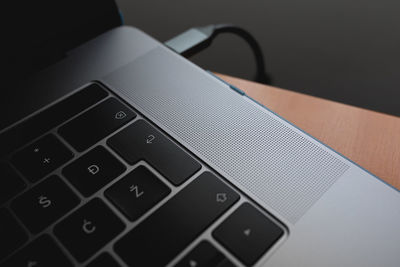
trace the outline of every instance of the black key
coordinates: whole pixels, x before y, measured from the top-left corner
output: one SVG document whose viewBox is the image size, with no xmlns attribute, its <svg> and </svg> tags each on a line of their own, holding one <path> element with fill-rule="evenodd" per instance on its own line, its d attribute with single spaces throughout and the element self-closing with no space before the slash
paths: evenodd
<svg viewBox="0 0 400 267">
<path fill-rule="evenodd" d="M 28 236 L 8 210 L 3 207 L 0 211 L 0 261 L 21 246 L 28 240 Z"/>
<path fill-rule="evenodd" d="M 126 167 L 109 152 L 103 146 L 98 146 L 63 169 L 62 173 L 86 198 L 100 189 L 125 171 Z"/>
<path fill-rule="evenodd" d="M 21 179 L 15 172 L 11 167 L 10 165 L 4 162 L 0 162 L 0 205 L 1 205 L 14 196 L 23 190 L 26 186 L 24 182 Z"/>
<path fill-rule="evenodd" d="M 248 266 L 252 265 L 283 235 L 284 231 L 279 226 L 264 215 L 251 205 L 248 203 L 243 204 L 232 214 L 213 232 L 213 236 L 224 246 L 240 259 L 244 264 Z"/>
<path fill-rule="evenodd" d="M 106 142 L 121 155 L 128 163 L 133 164 L 142 159 L 147 161 L 162 174 L 175 185 L 179 185 L 188 179 L 188 178 L 201 168 L 200 164 L 186 152 L 155 128 L 148 123 L 142 120 L 139 120 L 114 136 Z"/>
<path fill-rule="evenodd" d="M 157 210 L 150 216 L 135 228 L 130 231 L 115 244 L 114 248 L 117 254 L 130 266 L 164 266 L 174 258 L 178 254 L 239 199 L 239 195 L 218 178 L 212 174 L 207 172 L 201 175 Z"/>
<path fill-rule="evenodd" d="M 56 236 L 78 261 L 83 262 L 99 250 L 121 232 L 125 227 L 122 221 L 99 199 L 95 198 L 54 227 L 54 232 Z"/>
<path fill-rule="evenodd" d="M 120 266 L 112 257 L 112 256 L 107 253 L 102 253 L 97 257 L 90 263 L 86 266 L 89 267 L 120 267 Z"/>
<path fill-rule="evenodd" d="M 18 152 L 12 157 L 12 162 L 20 172 L 32 182 L 35 182 L 56 169 L 68 161 L 73 157 L 73 153 L 53 135 L 49 134 Z"/>
<path fill-rule="evenodd" d="M 12 209 L 16 214 L 32 233 L 38 233 L 54 222 L 73 208 L 78 205 L 80 201 L 76 195 L 72 191 L 58 176 L 51 176 L 16 199 L 11 205 Z"/>
<path fill-rule="evenodd" d="M 23 267 L 27 266 L 44 267 L 68 267 L 73 266 L 69 259 L 66 257 L 59 247 L 51 237 L 47 235 L 43 235 L 15 254 L 1 266 L 4 267 L 14 267 L 19 266 Z"/>
<path fill-rule="evenodd" d="M 169 194 L 171 190 L 146 168 L 143 166 L 139 166 L 111 187 L 105 191 L 105 195 L 132 221 L 137 219 Z"/>
<path fill-rule="evenodd" d="M 60 135 L 70 143 L 75 148 L 80 152 L 85 150 L 116 130 L 137 116 L 131 109 L 114 98 L 109 98 L 95 107 L 76 118 L 60 128 L 59 131 Z"/>
<path fill-rule="evenodd" d="M 78 92 L 43 111 L 5 132 L 0 135 L 0 157 L 5 155 L 28 143 L 53 128 L 99 101 L 108 95 L 106 91 L 96 84 L 92 84 Z"/>
<path fill-rule="evenodd" d="M 207 241 L 202 241 L 181 260 L 176 266 L 177 267 L 234 267 L 235 265 L 231 262 L 220 252 L 213 246 Z"/>
</svg>

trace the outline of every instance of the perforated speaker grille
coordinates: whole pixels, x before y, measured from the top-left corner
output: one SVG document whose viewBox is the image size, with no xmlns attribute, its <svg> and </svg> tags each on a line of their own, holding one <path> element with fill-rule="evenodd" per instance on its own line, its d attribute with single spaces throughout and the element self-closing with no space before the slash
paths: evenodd
<svg viewBox="0 0 400 267">
<path fill-rule="evenodd" d="M 202 156 L 227 174 L 290 222 L 295 223 L 348 168 L 348 165 L 318 143 L 265 110 L 236 93 L 216 82 L 213 77 L 206 75 L 199 75 L 197 68 L 159 48 L 117 71 L 105 78 L 105 82 L 118 89 L 124 95 L 190 146 Z"/>
</svg>

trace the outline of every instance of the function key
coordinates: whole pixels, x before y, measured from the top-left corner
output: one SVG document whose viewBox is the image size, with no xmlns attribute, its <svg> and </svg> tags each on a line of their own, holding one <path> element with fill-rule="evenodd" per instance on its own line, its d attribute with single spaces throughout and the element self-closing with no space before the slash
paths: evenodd
<svg viewBox="0 0 400 267">
<path fill-rule="evenodd" d="M 122 221 L 99 199 L 95 198 L 58 224 L 54 227 L 54 232 L 56 236 L 78 261 L 83 262 L 99 250 L 121 232 L 122 232 L 125 227 Z"/>
<path fill-rule="evenodd" d="M 0 205 L 1 205 L 14 196 L 23 190 L 26 186 L 25 184 L 17 174 L 12 168 L 10 165 L 4 162 L 0 162 L 0 178 L 1 176 L 0 183 Z"/>
<path fill-rule="evenodd" d="M 257 262 L 268 249 L 272 247 L 283 234 L 285 232 L 276 224 L 251 205 L 248 203 L 243 204 L 233 213 L 213 232 L 213 236 L 224 246 L 243 262 L 245 265 L 250 266 Z"/>
<path fill-rule="evenodd" d="M 112 187 L 105 191 L 105 195 L 132 221 L 136 220 L 169 194 L 171 190 L 146 168 L 143 165 L 138 167 L 112 186 Z"/>
<path fill-rule="evenodd" d="M 235 267 L 235 265 L 230 261 L 220 252 L 212 245 L 207 241 L 202 241 L 179 262 L 175 267 Z"/>
<path fill-rule="evenodd" d="M 115 98 L 110 98 L 69 122 L 59 129 L 59 134 L 75 148 L 81 152 L 85 150 L 116 130 L 137 116 L 132 110 Z"/>
<path fill-rule="evenodd" d="M 130 164 L 134 164 L 140 160 L 145 160 L 148 162 L 171 182 L 177 186 L 185 181 L 197 171 L 200 169 L 201 165 L 191 156 L 170 139 L 148 123 L 142 120 L 139 120 L 109 139 L 107 143 Z"/>
<path fill-rule="evenodd" d="M 60 267 L 72 267 L 73 265 L 50 236 L 46 235 L 43 235 L 15 254 L 1 266 L 4 267 L 28 266 L 53 267 L 55 266 Z"/>
<path fill-rule="evenodd" d="M 126 167 L 109 152 L 103 146 L 98 146 L 63 169 L 62 173 L 86 198 L 96 192 L 108 183 L 117 177 L 125 171 Z"/>
<path fill-rule="evenodd" d="M 12 162 L 20 172 L 32 182 L 35 182 L 47 175 L 68 161 L 73 157 L 73 153 L 53 135 L 50 134 L 43 137 L 37 141 L 18 152 L 12 157 Z"/>
<path fill-rule="evenodd" d="M 197 237 L 220 216 L 230 208 L 239 198 L 238 194 L 213 174 L 207 172 L 201 175 L 170 199 L 145 220 L 129 232 L 117 242 L 114 247 L 117 254 L 130 266 L 164 266 L 168 263 L 188 246 Z M 154 251 L 158 253 L 154 257 Z"/>
<path fill-rule="evenodd" d="M 98 256 L 90 263 L 85 267 L 120 267 L 120 266 L 110 254 L 106 253 L 103 253 Z"/>
<path fill-rule="evenodd" d="M 57 176 L 51 176 L 36 186 L 17 198 L 11 205 L 12 209 L 16 214 L 32 233 L 37 233 L 41 231 L 79 204 L 79 200 L 69 187 Z"/>
<path fill-rule="evenodd" d="M 2 207 L 0 210 L 0 261 L 22 245 L 28 240 L 28 236 L 9 211 Z"/>
</svg>

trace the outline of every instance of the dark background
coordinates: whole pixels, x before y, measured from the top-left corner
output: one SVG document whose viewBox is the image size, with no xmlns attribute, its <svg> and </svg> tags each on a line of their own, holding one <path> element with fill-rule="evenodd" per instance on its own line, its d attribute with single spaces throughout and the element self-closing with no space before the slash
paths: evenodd
<svg viewBox="0 0 400 267">
<path fill-rule="evenodd" d="M 233 23 L 241 26 L 253 33 L 258 40 L 265 55 L 267 68 L 273 79 L 273 85 L 280 87 L 400 116 L 400 0 L 241 0 L 201 0 L 195 1 L 185 0 L 151 1 L 116 0 L 124 16 L 125 24 L 135 26 L 163 42 L 191 27 L 217 23 Z M 252 79 L 255 69 L 251 52 L 246 43 L 236 36 L 224 35 L 217 38 L 210 48 L 190 59 L 205 69 L 248 79 Z"/>
</svg>

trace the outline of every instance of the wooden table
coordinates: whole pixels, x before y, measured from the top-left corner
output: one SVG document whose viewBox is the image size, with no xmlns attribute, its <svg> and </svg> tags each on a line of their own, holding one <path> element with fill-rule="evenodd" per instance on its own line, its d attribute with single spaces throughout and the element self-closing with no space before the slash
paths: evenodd
<svg viewBox="0 0 400 267">
<path fill-rule="evenodd" d="M 248 95 L 305 131 L 390 184 L 400 189 L 400 118 L 319 98 L 290 91 L 218 74 L 221 78 L 243 90 Z"/>
</svg>

